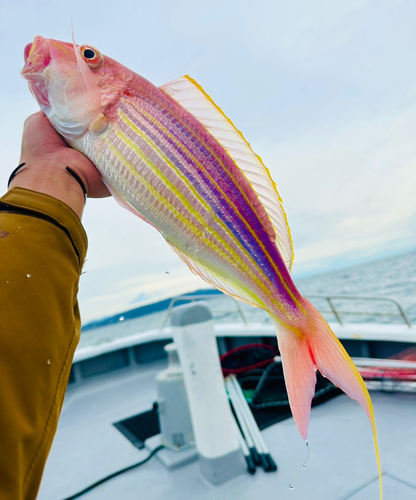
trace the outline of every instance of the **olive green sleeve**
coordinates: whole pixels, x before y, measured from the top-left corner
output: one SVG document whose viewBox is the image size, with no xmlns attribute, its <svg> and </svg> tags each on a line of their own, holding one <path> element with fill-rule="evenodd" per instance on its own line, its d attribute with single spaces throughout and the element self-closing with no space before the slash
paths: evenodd
<svg viewBox="0 0 416 500">
<path fill-rule="evenodd" d="M 87 238 L 79 218 L 68 206 L 56 199 L 47 195 L 17 187 L 13 189 L 0 199 L 0 446 L 0 500 L 27 500 L 36 498 L 44 467 L 56 430 L 70 372 L 73 356 L 80 337 L 80 317 L 77 299 L 78 284 L 87 249 Z"/>
</svg>

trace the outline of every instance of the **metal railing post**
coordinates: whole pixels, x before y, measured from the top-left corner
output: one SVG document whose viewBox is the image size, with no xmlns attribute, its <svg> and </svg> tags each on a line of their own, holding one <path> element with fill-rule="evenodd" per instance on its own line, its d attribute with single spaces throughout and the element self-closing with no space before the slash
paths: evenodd
<svg viewBox="0 0 416 500">
<path fill-rule="evenodd" d="M 327 302 L 328 302 L 331 309 L 334 315 L 341 326 L 343 326 L 342 320 L 341 319 L 332 302 L 330 297 L 326 297 Z"/>
<path fill-rule="evenodd" d="M 248 325 L 248 322 L 238 301 L 235 301 L 237 308 L 242 319 L 244 324 L 247 325 Z"/>
</svg>

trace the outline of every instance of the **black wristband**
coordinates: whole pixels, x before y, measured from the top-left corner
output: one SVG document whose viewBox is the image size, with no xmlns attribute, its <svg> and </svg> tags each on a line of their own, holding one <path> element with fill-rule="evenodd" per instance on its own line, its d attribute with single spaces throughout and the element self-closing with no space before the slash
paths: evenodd
<svg viewBox="0 0 416 500">
<path fill-rule="evenodd" d="M 84 195 L 85 201 L 86 203 L 87 197 L 87 191 L 83 182 L 79 175 L 73 170 L 69 167 L 67 165 L 66 169 L 75 179 L 79 184 L 82 190 Z M 14 169 L 9 178 L 7 186 L 9 188 L 10 184 L 21 168 L 27 164 L 24 162 Z"/>
<path fill-rule="evenodd" d="M 67 165 L 66 169 L 77 181 L 81 187 L 83 191 L 85 200 L 85 204 L 87 200 L 87 191 L 83 182 L 78 174 L 69 167 Z"/>
<path fill-rule="evenodd" d="M 27 164 L 24 162 L 19 165 L 19 166 L 14 169 L 9 178 L 8 182 L 7 187 L 9 187 L 11 182 L 21 168 Z"/>
</svg>

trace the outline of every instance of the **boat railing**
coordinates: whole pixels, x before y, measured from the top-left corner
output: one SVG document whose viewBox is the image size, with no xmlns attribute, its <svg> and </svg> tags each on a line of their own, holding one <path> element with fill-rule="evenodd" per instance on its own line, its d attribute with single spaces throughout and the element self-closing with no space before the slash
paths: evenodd
<svg viewBox="0 0 416 500">
<path fill-rule="evenodd" d="M 340 325 L 344 325 L 343 317 L 348 316 L 364 316 L 373 318 L 399 318 L 411 329 L 411 323 L 400 304 L 395 299 L 388 298 L 340 295 L 304 295 L 308 299 L 318 299 L 325 300 L 330 309 L 324 310 L 319 308 L 320 312 L 324 314 L 332 314 Z M 344 310 L 338 309 L 333 301 L 344 301 L 390 303 L 395 307 L 396 313 L 372 311 Z M 191 302 L 202 300 L 218 299 L 222 295 L 212 294 L 198 294 L 196 295 L 184 295 L 173 298 L 170 303 L 161 323 L 160 330 L 164 329 L 168 323 L 173 309 L 178 303 Z M 232 301 L 236 305 L 234 309 L 220 310 L 223 315 L 237 313 L 243 324 L 249 325 L 250 323 L 239 301 L 230 297 L 226 296 L 228 300 Z"/>
<path fill-rule="evenodd" d="M 199 294 L 195 295 L 185 295 L 176 297 L 172 299 L 168 307 L 161 323 L 160 330 L 163 330 L 168 323 L 173 309 L 175 305 L 179 302 L 193 302 L 199 300 L 208 300 L 218 298 L 223 296 L 217 294 Z M 250 324 L 249 323 L 242 309 L 241 304 L 237 300 L 227 296 L 226 297 L 235 303 L 236 309 L 232 310 L 222 310 L 221 313 L 235 313 L 237 312 L 242 321 L 246 325 Z"/>
<path fill-rule="evenodd" d="M 306 298 L 311 299 L 325 299 L 329 307 L 329 310 L 324 310 L 320 309 L 320 313 L 332 313 L 340 325 L 343 326 L 342 316 L 356 316 L 379 317 L 400 318 L 411 329 L 411 323 L 400 304 L 395 299 L 388 298 L 357 296 L 337 295 L 333 295 L 329 296 L 325 295 L 307 295 Z M 341 310 L 337 309 L 333 301 L 335 300 L 362 302 L 360 301 L 376 302 L 383 302 L 393 304 L 396 309 L 396 313 L 369 311 L 361 311 Z"/>
</svg>

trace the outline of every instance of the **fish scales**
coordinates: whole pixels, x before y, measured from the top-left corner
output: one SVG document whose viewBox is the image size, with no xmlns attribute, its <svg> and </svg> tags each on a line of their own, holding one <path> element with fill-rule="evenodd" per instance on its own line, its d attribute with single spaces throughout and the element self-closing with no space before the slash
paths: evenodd
<svg viewBox="0 0 416 500">
<path fill-rule="evenodd" d="M 237 266 L 237 270 L 241 273 L 242 264 L 241 255 L 242 251 L 247 250 L 234 242 L 233 248 L 231 252 L 231 256 L 233 259 L 233 263 L 234 267 Z M 252 274 L 257 281 L 259 280 L 258 276 L 260 273 L 260 279 L 262 278 L 263 284 L 263 295 L 270 287 L 270 282 L 266 281 L 268 278 L 262 277 L 261 271 L 259 274 L 259 265 L 252 259 L 249 261 L 251 262 Z M 141 195 L 136 190 L 130 193 L 132 199 L 137 208 L 137 199 L 142 199 L 145 203 L 142 204 L 149 205 L 149 200 Z M 111 135 L 118 136 L 120 129 L 125 131 L 125 120 L 120 120 L 119 129 L 116 128 L 113 129 Z M 206 219 L 202 221 L 205 226 L 204 230 L 206 229 L 206 225 L 210 223 L 210 219 L 212 215 L 212 207 L 209 211 L 205 210 Z M 191 209 L 188 213 L 186 218 L 187 220 L 191 219 L 193 213 L 199 214 L 204 211 L 198 207 L 197 209 Z M 169 234 L 169 228 L 171 228 L 171 221 L 168 221 L 168 217 L 165 212 L 165 217 L 167 226 L 166 233 Z M 89 155 L 93 161 L 97 161 L 96 155 L 90 153 L 91 148 L 85 148 L 89 151 Z M 99 144 L 95 149 L 102 152 L 104 149 L 104 154 L 109 153 Z M 194 200 L 189 200 L 188 206 L 194 207 L 196 202 L 195 198 Z M 126 184 L 126 177 L 125 175 L 121 177 L 121 185 Z M 140 170 L 135 164 L 133 172 L 139 172 Z M 107 142 L 117 143 L 116 138 L 111 141 L 108 137 Z M 172 169 L 167 169 L 163 168 L 163 172 L 167 172 L 171 173 Z M 141 172 L 148 179 L 149 172 Z M 120 166 L 115 169 L 119 173 L 122 167 Z M 128 152 L 131 157 L 132 155 L 132 151 L 130 148 Z M 191 238 L 195 236 L 195 233 L 190 233 Z M 201 230 L 198 234 L 198 236 L 202 237 Z M 205 208 L 209 210 L 209 206 L 205 204 Z M 129 182 L 130 186 L 134 185 L 134 183 Z M 119 150 L 123 149 L 119 144 Z M 172 194 L 171 190 L 168 190 L 170 194 Z M 160 224 L 160 220 L 155 222 Z M 217 240 L 219 235 L 215 235 Z M 263 304 L 260 304 L 264 307 L 267 307 Z M 139 152 L 143 155 L 143 151 Z M 109 177 L 110 183 L 112 179 Z M 249 254 L 245 254 L 246 258 Z M 148 154 L 149 158 L 152 155 Z M 156 182 L 153 182 L 153 187 Z M 143 149 L 145 152 L 145 148 L 141 148 Z M 143 188 L 143 184 L 140 184 Z M 269 288 L 265 288 L 266 285 Z M 233 234 L 235 237 L 235 232 Z"/>
<path fill-rule="evenodd" d="M 152 169 L 161 172 L 155 176 L 162 176 L 173 184 L 178 177 L 174 169 L 184 175 L 188 183 L 182 191 L 192 195 L 191 187 L 195 188 L 208 205 L 208 211 L 203 212 L 205 217 L 204 225 L 211 225 L 212 214 L 216 214 L 219 221 L 223 220 L 235 238 L 231 253 L 236 256 L 238 248 L 246 250 L 246 258 L 250 258 L 257 275 L 268 278 L 267 289 L 264 289 L 268 298 L 263 304 L 270 304 L 270 286 L 276 289 L 272 297 L 273 307 L 282 311 L 287 322 L 286 310 L 280 307 L 281 302 L 293 303 L 293 296 L 298 292 L 294 286 L 289 295 L 287 283 L 290 278 L 274 244 L 265 248 L 259 244 L 263 235 L 257 236 L 258 228 L 261 224 L 257 215 L 247 201 L 247 199 L 240 196 L 241 188 L 237 188 L 238 183 L 247 182 L 239 170 L 239 178 L 231 180 L 223 166 L 224 161 L 232 162 L 224 150 L 222 154 L 222 163 L 213 160 L 209 144 L 203 143 L 203 139 L 190 132 L 181 122 L 163 109 L 160 104 L 151 108 L 142 109 L 136 100 L 124 100 L 120 102 L 119 114 L 122 119 L 116 125 L 124 131 L 126 124 L 130 124 L 130 128 L 133 133 L 128 136 L 135 144 L 132 148 L 138 148 L 141 154 L 146 155 L 147 146 L 152 146 L 153 152 L 147 151 L 147 157 L 154 159 L 153 150 L 162 161 Z M 182 193 L 178 197 L 179 202 L 189 207 L 187 217 L 202 213 L 195 198 L 185 199 Z M 180 248 L 187 240 L 181 237 L 181 242 L 176 242 L 167 229 L 163 234 Z M 241 257 L 232 263 L 237 267 L 237 273 L 241 276 Z M 166 191 L 172 196 L 172 184 L 166 189 L 159 189 L 157 193 L 162 194 Z M 134 195 L 130 202 L 140 213 L 141 209 L 135 205 L 136 201 Z M 244 215 L 250 216 L 255 228 L 251 227 Z M 179 159 L 173 155 L 179 150 L 182 154 Z M 153 130 L 146 127 L 146 122 L 153 125 Z M 227 189 L 228 197 L 220 196 Z M 170 164 L 160 156 L 171 159 Z M 275 264 L 280 259 L 280 270 Z M 282 276 L 285 272 L 287 276 L 284 282 Z M 218 182 L 218 170 L 222 181 Z M 210 168 L 214 163 L 216 171 Z M 159 117 L 166 118 L 162 123 Z M 236 225 L 236 212 L 239 216 Z M 201 251 L 197 258 L 201 259 Z M 198 232 L 198 238 L 203 236 Z M 301 297 L 297 294 L 298 302 Z M 195 234 L 189 235 L 193 239 Z M 157 225 L 159 221 L 153 221 Z"/>
<path fill-rule="evenodd" d="M 225 151 L 220 151 L 221 161 L 213 153 L 213 145 L 206 142 L 213 139 L 205 132 L 205 137 L 201 137 L 194 131 L 190 132 L 183 116 L 178 118 L 173 116 L 174 109 L 166 116 L 168 112 L 159 105 L 147 110 L 144 106 L 139 107 L 136 100 L 132 105 L 140 114 L 150 122 L 157 123 L 157 128 L 160 136 L 171 145 L 170 152 L 179 152 L 180 157 L 175 165 L 192 181 L 191 177 L 194 176 L 196 187 L 200 186 L 201 194 L 210 196 L 213 202 L 210 206 L 221 216 L 225 216 L 228 223 L 234 222 L 236 211 L 241 215 L 241 219 L 250 221 L 251 225 L 256 230 L 264 231 L 259 217 L 248 203 L 241 203 L 236 194 L 242 196 L 241 202 L 244 200 L 244 191 L 242 191 L 239 183 L 247 182 L 231 161 Z M 240 224 L 240 234 L 248 230 L 248 224 Z M 263 219 L 267 218 L 262 207 L 258 207 Z M 234 168 L 234 172 L 228 171 L 224 168 L 228 162 L 229 169 Z M 269 249 L 272 253 L 276 246 L 271 244 Z M 170 104 L 165 95 L 165 106 Z M 185 122 L 183 127 L 180 118 Z M 147 128 L 146 133 L 150 132 Z M 259 253 L 256 257 L 260 257 Z"/>
<path fill-rule="evenodd" d="M 177 179 L 182 185 L 175 186 L 183 191 L 187 188 L 195 197 L 185 201 L 189 210 L 189 215 L 194 214 L 198 215 L 203 214 L 204 218 L 200 216 L 199 218 L 203 225 L 203 231 L 209 232 L 218 241 L 224 241 L 227 237 L 229 242 L 225 242 L 229 247 L 232 241 L 229 238 L 229 233 L 224 233 L 224 224 L 221 229 L 221 219 L 216 217 L 214 222 L 212 207 L 212 203 L 216 201 L 211 199 L 211 206 L 205 201 L 204 196 L 210 192 L 205 190 L 200 180 L 189 174 L 186 178 L 181 171 L 173 163 L 169 163 L 168 173 L 172 173 L 172 170 L 175 169 L 173 180 Z M 168 162 L 168 156 L 173 160 L 172 155 L 169 150 L 167 152 L 163 142 L 157 146 L 155 134 L 147 129 L 145 132 L 148 138 L 153 139 L 153 147 L 156 149 L 159 159 L 163 159 Z M 234 233 L 233 235 L 234 251 L 231 249 L 231 255 L 238 258 L 241 264 L 241 257 L 248 257 L 249 253 L 241 245 L 235 246 L 236 241 Z M 216 232 L 210 226 L 215 222 L 219 228 Z M 195 187 L 195 183 L 202 188 L 198 193 Z M 252 267 L 257 268 L 256 263 L 251 259 Z M 184 203 L 182 196 L 179 196 L 181 202 Z M 202 206 L 197 206 L 199 202 Z M 134 138 L 130 135 L 130 139 Z M 170 185 L 170 190 L 173 188 Z"/>
</svg>

